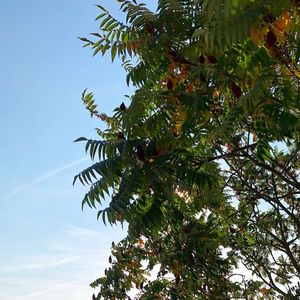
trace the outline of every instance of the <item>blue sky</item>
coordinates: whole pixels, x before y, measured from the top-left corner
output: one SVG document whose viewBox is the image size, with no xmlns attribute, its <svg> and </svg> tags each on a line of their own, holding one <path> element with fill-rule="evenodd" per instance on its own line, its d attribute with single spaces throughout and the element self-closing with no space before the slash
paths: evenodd
<svg viewBox="0 0 300 300">
<path fill-rule="evenodd" d="M 103 4 L 117 16 L 118 12 L 115 1 L 65 0 L 21 1 L 1 0 L 0 5 L 0 24 L 1 48 L 0 63 L 1 67 L 0 78 L 1 101 L 0 106 L 0 138 L 1 142 L 0 159 L 0 187 L 1 191 L 0 230 L 0 299 L 11 300 L 29 299 L 34 300 L 78 300 L 89 299 L 93 290 L 87 285 L 101 273 L 108 264 L 107 260 L 112 239 L 118 242 L 125 233 L 119 228 L 106 227 L 96 220 L 96 212 L 88 209 L 81 211 L 81 201 L 85 190 L 78 185 L 73 188 L 72 183 L 73 176 L 91 163 L 85 156 L 83 144 L 74 144 L 73 141 L 80 136 L 95 137 L 93 128 L 103 126 L 97 120 L 91 119 L 80 101 L 81 92 L 86 88 L 94 92 L 101 111 L 108 113 L 124 100 L 124 95 L 129 93 L 119 61 L 111 65 L 110 58 L 92 57 L 90 51 L 81 47 L 81 43 L 76 37 L 86 35 L 97 30 L 97 23 L 93 22 L 99 12 L 94 4 Z"/>
</svg>

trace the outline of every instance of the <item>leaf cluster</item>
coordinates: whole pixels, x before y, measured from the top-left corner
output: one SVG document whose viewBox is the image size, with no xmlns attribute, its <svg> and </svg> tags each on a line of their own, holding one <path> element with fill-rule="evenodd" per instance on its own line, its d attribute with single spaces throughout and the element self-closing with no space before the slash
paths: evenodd
<svg viewBox="0 0 300 300">
<path fill-rule="evenodd" d="M 89 112 L 107 123 L 106 132 L 98 132 L 101 140 L 77 139 L 86 143 L 85 149 L 95 163 L 75 176 L 74 182 L 78 180 L 89 187 L 82 204 L 99 209 L 98 216 L 104 223 L 128 225 L 128 235 L 122 242 L 112 246 L 109 269 L 91 285 L 100 289 L 95 299 L 129 299 L 135 289 L 136 299 L 299 299 L 300 258 L 299 254 L 300 214 L 299 196 L 300 190 L 299 169 L 300 147 L 299 42 L 299 1 L 238 0 L 159 0 L 156 13 L 136 1 L 119 0 L 120 9 L 126 16 L 126 24 L 119 22 L 102 6 L 98 6 L 102 13 L 95 19 L 100 23 L 99 33 L 92 34 L 96 40 L 81 38 L 95 53 L 105 54 L 109 49 L 112 60 L 119 57 L 127 74 L 127 83 L 132 83 L 135 88 L 128 107 L 122 102 L 111 118 L 97 111 L 93 94 L 84 92 L 82 99 Z M 108 196 L 110 200 L 105 208 L 102 203 Z M 249 275 L 240 272 L 242 267 L 248 269 Z"/>
</svg>

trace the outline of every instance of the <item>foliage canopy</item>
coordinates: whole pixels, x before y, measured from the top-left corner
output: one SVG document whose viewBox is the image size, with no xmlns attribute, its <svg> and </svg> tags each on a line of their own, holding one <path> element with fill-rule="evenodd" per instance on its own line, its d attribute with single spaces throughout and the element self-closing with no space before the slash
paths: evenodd
<svg viewBox="0 0 300 300">
<path fill-rule="evenodd" d="M 126 16 L 126 23 L 119 22 L 103 7 L 99 5 L 100 14 L 96 19 L 100 24 L 100 31 L 92 34 L 94 39 L 80 38 L 96 54 L 110 54 L 112 61 L 119 56 L 127 73 L 126 82 L 133 85 L 135 90 L 127 106 L 122 102 L 112 117 L 99 112 L 92 93 L 83 92 L 82 100 L 92 115 L 107 123 L 106 131 L 98 130 L 99 140 L 78 138 L 86 143 L 85 149 L 95 163 L 75 176 L 74 180 L 90 186 L 82 204 L 95 208 L 101 205 L 98 215 L 106 224 L 128 223 L 128 236 L 117 244 L 113 243 L 109 264 L 104 276 L 94 281 L 91 286 L 99 289 L 94 299 L 255 299 L 300 299 L 300 251 L 299 242 L 300 226 L 299 177 L 300 117 L 299 68 L 300 44 L 300 3 L 294 0 L 159 0 L 155 13 L 134 0 L 119 0 L 120 9 Z M 101 202 L 110 195 L 109 203 L 104 209 Z M 130 296 L 135 288 L 136 296 Z"/>
</svg>

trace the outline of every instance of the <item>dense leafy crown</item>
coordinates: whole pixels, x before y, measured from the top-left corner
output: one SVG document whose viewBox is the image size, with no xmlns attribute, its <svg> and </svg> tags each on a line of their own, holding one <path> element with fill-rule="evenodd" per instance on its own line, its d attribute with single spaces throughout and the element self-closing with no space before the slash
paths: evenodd
<svg viewBox="0 0 300 300">
<path fill-rule="evenodd" d="M 298 0 L 159 0 L 156 13 L 133 0 L 119 0 L 120 8 L 126 16 L 126 23 L 118 22 L 103 6 L 98 6 L 101 12 L 97 19 L 101 27 L 94 39 L 81 38 L 95 53 L 110 53 L 112 60 L 119 56 L 127 73 L 127 83 L 134 85 L 135 91 L 126 107 L 123 101 L 111 117 L 98 111 L 92 93 L 83 92 L 82 99 L 92 115 L 107 123 L 105 132 L 98 130 L 100 140 L 78 139 L 86 142 L 86 149 L 95 163 L 74 178 L 90 186 L 82 204 L 94 207 L 101 205 L 98 215 L 104 222 L 128 224 L 128 235 L 123 241 L 112 245 L 112 255 L 109 259 L 110 266 L 103 276 L 90 285 L 100 290 L 95 299 L 300 299 L 300 258 L 299 235 L 300 231 L 299 132 L 300 126 L 299 61 L 300 51 L 299 28 L 300 5 Z M 110 195 L 109 203 L 104 209 L 101 202 Z"/>
</svg>

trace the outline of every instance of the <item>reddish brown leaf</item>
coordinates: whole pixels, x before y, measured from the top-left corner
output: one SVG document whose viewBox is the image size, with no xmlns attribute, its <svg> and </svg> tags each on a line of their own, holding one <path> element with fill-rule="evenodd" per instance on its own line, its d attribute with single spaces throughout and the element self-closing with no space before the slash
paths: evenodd
<svg viewBox="0 0 300 300">
<path fill-rule="evenodd" d="M 121 132 L 119 132 L 117 136 L 119 140 L 120 139 L 123 139 L 124 141 L 125 137 L 124 134 Z"/>
<path fill-rule="evenodd" d="M 172 90 L 173 88 L 173 82 L 169 79 L 167 83 L 167 86 L 168 90 Z"/>
<path fill-rule="evenodd" d="M 204 64 L 205 62 L 205 58 L 203 54 L 201 54 L 198 59 L 198 60 L 200 64 Z"/>
<path fill-rule="evenodd" d="M 137 146 L 137 155 L 139 160 L 144 162 L 145 160 L 145 152 L 142 146 L 138 145 L 140 146 Z"/>
<path fill-rule="evenodd" d="M 257 135 L 254 131 L 253 136 L 253 142 L 256 142 L 257 140 Z"/>
<path fill-rule="evenodd" d="M 269 50 L 272 50 L 276 44 L 277 40 L 277 38 L 271 29 L 267 34 L 266 37 L 266 45 Z"/>
<path fill-rule="evenodd" d="M 237 86 L 235 82 L 232 82 L 231 85 L 231 90 L 233 94 L 236 98 L 240 98 L 242 94 L 241 90 L 239 86 Z"/>
<path fill-rule="evenodd" d="M 217 62 L 217 60 L 215 56 L 208 55 L 207 57 L 208 61 L 212 64 L 216 64 Z"/>
<path fill-rule="evenodd" d="M 177 138 L 178 136 L 179 138 L 179 133 L 177 128 L 175 127 L 173 127 L 172 130 L 173 137 Z"/>
<path fill-rule="evenodd" d="M 153 24 L 149 22 L 149 23 L 146 24 L 146 31 L 149 33 L 153 33 L 154 32 L 154 28 Z"/>
<path fill-rule="evenodd" d="M 122 111 L 126 110 L 126 106 L 125 106 L 124 102 L 122 102 L 119 108 L 120 108 L 121 112 Z"/>
</svg>

